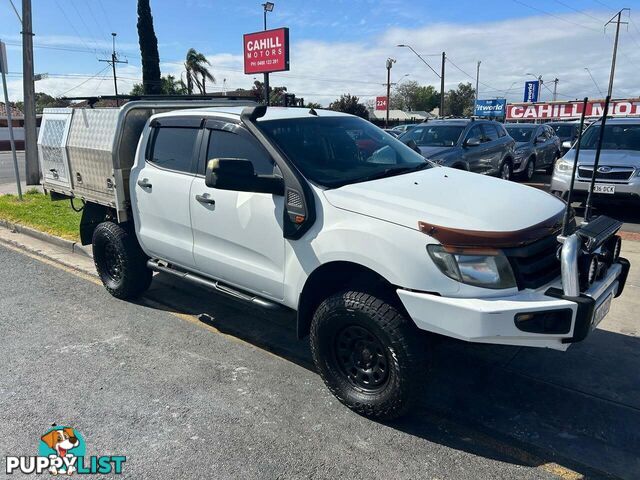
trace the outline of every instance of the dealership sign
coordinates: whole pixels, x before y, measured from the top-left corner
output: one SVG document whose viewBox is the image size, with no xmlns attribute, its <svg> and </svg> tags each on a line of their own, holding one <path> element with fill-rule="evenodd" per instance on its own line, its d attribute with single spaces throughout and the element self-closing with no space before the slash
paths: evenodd
<svg viewBox="0 0 640 480">
<path fill-rule="evenodd" d="M 279 29 L 267 30 L 243 35 L 244 49 L 244 74 L 252 74 L 285 71 L 289 70 L 289 28 L 277 28 Z"/>
<path fill-rule="evenodd" d="M 506 108 L 506 99 L 488 99 L 482 100 L 478 99 L 480 100 L 476 100 L 475 107 L 475 116 L 488 117 L 504 117 Z"/>
<path fill-rule="evenodd" d="M 385 96 L 377 96 L 376 99 L 375 109 L 378 110 L 386 110 L 387 108 L 387 97 Z"/>
<path fill-rule="evenodd" d="M 582 114 L 583 102 L 567 102 L 565 103 L 542 103 L 533 105 L 529 104 L 508 104 L 506 110 L 508 120 L 563 119 L 579 118 Z M 640 116 L 640 99 L 630 99 L 628 100 L 617 100 L 610 103 L 608 115 L 613 116 Z M 587 103 L 585 117 L 602 117 L 604 110 L 604 101 L 593 101 Z"/>
<path fill-rule="evenodd" d="M 529 81 L 525 82 L 524 95 L 524 102 L 537 102 L 539 95 L 540 82 L 536 80 L 537 81 Z"/>
</svg>

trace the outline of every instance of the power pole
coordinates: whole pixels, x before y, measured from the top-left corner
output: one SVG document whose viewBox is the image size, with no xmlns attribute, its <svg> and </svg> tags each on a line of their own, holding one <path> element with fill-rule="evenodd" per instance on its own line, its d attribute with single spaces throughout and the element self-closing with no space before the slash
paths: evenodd
<svg viewBox="0 0 640 480">
<path fill-rule="evenodd" d="M 389 124 L 389 120 L 390 98 L 390 86 L 391 88 L 390 75 L 391 69 L 396 60 L 392 58 L 388 58 L 386 62 L 387 76 L 387 81 L 386 85 L 387 89 L 386 102 L 386 116 L 385 127 L 388 128 Z"/>
<path fill-rule="evenodd" d="M 123 61 L 119 60 L 117 54 L 115 50 L 115 38 L 118 33 L 112 33 L 113 45 L 111 59 L 99 59 L 100 62 L 105 62 L 111 65 L 113 73 L 114 86 L 116 101 L 116 106 L 119 106 L 118 94 L 117 79 L 116 68 L 116 64 L 119 63 L 127 64 L 129 61 Z"/>
<path fill-rule="evenodd" d="M 556 78 L 553 81 L 554 85 L 553 92 L 553 101 L 555 102 L 557 99 L 557 87 L 559 80 L 560 79 Z"/>
<path fill-rule="evenodd" d="M 440 95 L 441 93 L 440 104 L 440 117 L 444 117 L 444 112 L 445 96 L 444 92 L 445 84 L 445 65 L 446 57 L 445 52 L 442 52 L 442 58 L 441 73 L 440 78 L 441 82 Z"/>
<path fill-rule="evenodd" d="M 481 61 L 478 61 L 477 64 L 476 84 L 475 97 L 475 102 L 476 104 L 479 98 L 479 78 Z"/>
<path fill-rule="evenodd" d="M 621 16 L 624 10 L 629 11 L 631 10 L 628 8 L 623 8 L 607 22 L 605 23 L 605 27 L 611 23 L 614 23 L 614 18 L 616 25 L 616 31 L 613 50 L 611 67 L 609 83 L 608 92 L 608 96 L 611 97 L 612 95 L 612 91 L 614 78 L 618 44 L 619 36 L 620 24 L 628 24 L 628 22 L 621 22 Z"/>
<path fill-rule="evenodd" d="M 37 133 L 34 76 L 33 42 L 31 0 L 22 0 L 22 18 L 23 66 L 24 125 L 25 147 L 25 161 L 26 185 L 38 185 L 40 180 L 40 172 L 37 151 Z"/>
<path fill-rule="evenodd" d="M 262 4 L 263 8 L 263 21 L 264 31 L 268 30 L 267 29 L 267 13 L 273 11 L 274 7 L 274 2 L 266 2 Z M 265 105 L 269 106 L 270 100 L 270 96 L 269 89 L 270 91 L 269 82 L 269 73 L 265 71 L 264 76 L 264 91 Z"/>
</svg>

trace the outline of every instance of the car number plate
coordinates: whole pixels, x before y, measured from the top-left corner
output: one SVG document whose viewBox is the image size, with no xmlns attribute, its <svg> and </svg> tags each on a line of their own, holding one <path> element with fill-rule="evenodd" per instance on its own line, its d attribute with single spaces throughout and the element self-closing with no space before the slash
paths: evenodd
<svg viewBox="0 0 640 480">
<path fill-rule="evenodd" d="M 612 303 L 613 293 L 611 293 L 596 309 L 593 318 L 592 324 L 592 328 L 595 328 L 606 316 L 609 312 Z"/>
<path fill-rule="evenodd" d="M 593 191 L 594 193 L 615 194 L 615 185 L 614 185 L 595 184 L 594 187 Z"/>
</svg>

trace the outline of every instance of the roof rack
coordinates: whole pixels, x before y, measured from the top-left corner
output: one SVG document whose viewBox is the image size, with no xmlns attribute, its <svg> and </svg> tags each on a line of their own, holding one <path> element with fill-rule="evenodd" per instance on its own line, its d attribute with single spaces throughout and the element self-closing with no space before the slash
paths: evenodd
<svg viewBox="0 0 640 480">
<path fill-rule="evenodd" d="M 75 101 L 86 101 L 91 107 L 98 102 L 102 100 L 112 100 L 135 101 L 142 100 L 165 101 L 174 101 L 178 100 L 183 101 L 221 100 L 225 99 L 232 100 L 255 100 L 255 96 L 248 91 L 246 95 L 228 95 L 218 94 L 196 95 L 112 95 L 90 96 L 68 97 L 61 97 L 62 100 Z"/>
</svg>

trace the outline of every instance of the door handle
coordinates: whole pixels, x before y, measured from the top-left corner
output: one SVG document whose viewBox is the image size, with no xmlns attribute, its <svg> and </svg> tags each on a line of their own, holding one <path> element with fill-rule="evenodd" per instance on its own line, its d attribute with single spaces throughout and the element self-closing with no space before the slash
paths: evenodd
<svg viewBox="0 0 640 480">
<path fill-rule="evenodd" d="M 196 195 L 195 197 L 198 202 L 205 204 L 211 205 L 215 205 L 215 201 L 214 199 L 209 197 L 207 193 L 203 195 Z"/>
<path fill-rule="evenodd" d="M 139 180 L 137 181 L 137 185 L 143 188 L 147 188 L 151 189 L 152 188 L 152 184 L 150 183 L 149 182 L 147 178 L 143 178 L 145 179 Z"/>
</svg>

